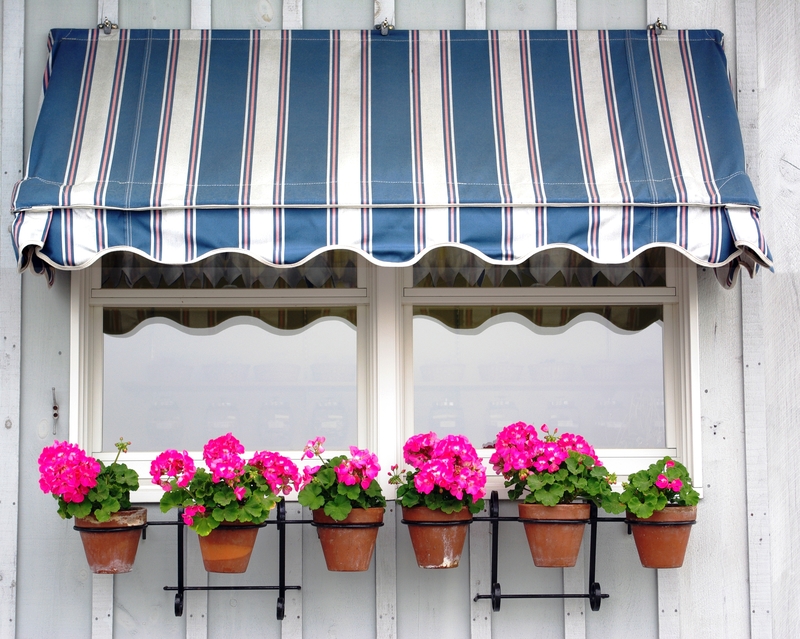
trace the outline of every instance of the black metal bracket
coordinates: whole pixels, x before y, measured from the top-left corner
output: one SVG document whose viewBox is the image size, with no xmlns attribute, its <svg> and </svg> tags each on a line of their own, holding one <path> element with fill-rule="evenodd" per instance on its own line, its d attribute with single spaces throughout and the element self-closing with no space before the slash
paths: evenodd
<svg viewBox="0 0 800 639">
<path fill-rule="evenodd" d="M 176 616 L 182 616 L 184 609 L 185 593 L 189 591 L 206 591 L 267 590 L 278 591 L 276 610 L 277 620 L 282 621 L 285 617 L 286 590 L 301 590 L 301 586 L 291 585 L 286 585 L 286 524 L 303 524 L 312 523 L 311 520 L 287 520 L 285 502 L 279 501 L 276 508 L 277 514 L 276 520 L 269 520 L 258 526 L 267 525 L 276 525 L 279 537 L 279 553 L 278 586 L 186 586 L 185 581 L 185 563 L 184 559 L 185 537 L 185 524 L 182 517 L 183 509 L 179 509 L 176 521 L 151 521 L 146 524 L 143 530 L 143 539 L 146 539 L 147 526 L 177 526 L 177 586 L 164 586 L 164 591 L 175 591 L 174 611 Z"/>
<path fill-rule="evenodd" d="M 504 521 L 512 521 L 517 522 L 524 521 L 517 517 L 500 517 L 499 512 L 499 499 L 497 491 L 492 491 L 490 498 L 488 517 L 473 517 L 474 521 L 485 521 L 490 523 L 492 527 L 492 541 L 491 594 L 477 594 L 473 600 L 490 599 L 493 612 L 499 612 L 502 599 L 542 599 L 553 598 L 562 599 L 581 598 L 588 599 L 592 611 L 599 611 L 602 600 L 608 598 L 609 594 L 602 592 L 600 585 L 596 580 L 595 570 L 596 566 L 597 522 L 612 522 L 627 523 L 624 518 L 598 517 L 596 505 L 591 504 L 589 520 L 584 522 L 590 525 L 590 557 L 589 561 L 588 592 L 572 594 L 565 593 L 541 594 L 503 594 L 498 578 L 499 530 L 499 522 Z M 582 523 L 572 520 L 567 523 Z"/>
</svg>

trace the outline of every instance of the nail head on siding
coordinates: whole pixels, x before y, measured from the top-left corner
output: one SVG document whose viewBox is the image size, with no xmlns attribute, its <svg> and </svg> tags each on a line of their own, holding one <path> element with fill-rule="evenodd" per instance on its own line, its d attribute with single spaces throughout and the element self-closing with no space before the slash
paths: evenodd
<svg viewBox="0 0 800 639">
<path fill-rule="evenodd" d="M 5 422 L 5 428 L 7 429 L 11 429 L 12 427 L 12 422 L 10 419 L 6 419 Z"/>
</svg>

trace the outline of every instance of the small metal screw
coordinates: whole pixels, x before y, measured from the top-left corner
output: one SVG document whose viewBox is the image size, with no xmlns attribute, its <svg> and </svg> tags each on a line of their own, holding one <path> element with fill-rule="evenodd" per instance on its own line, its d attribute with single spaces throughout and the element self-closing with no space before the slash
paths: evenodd
<svg viewBox="0 0 800 639">
<path fill-rule="evenodd" d="M 7 429 L 11 429 L 12 427 L 12 421 L 9 419 L 8 418 L 5 422 L 5 428 Z"/>
</svg>

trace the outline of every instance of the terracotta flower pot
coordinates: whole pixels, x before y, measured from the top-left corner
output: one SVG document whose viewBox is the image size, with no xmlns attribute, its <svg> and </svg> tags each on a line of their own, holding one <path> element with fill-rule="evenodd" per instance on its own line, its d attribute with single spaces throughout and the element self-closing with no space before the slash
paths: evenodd
<svg viewBox="0 0 800 639">
<path fill-rule="evenodd" d="M 383 520 L 384 507 L 375 507 L 366 509 L 355 507 L 343 521 L 337 521 L 326 515 L 322 509 L 315 510 L 312 514 L 328 571 L 354 572 L 368 570 L 373 556 L 379 527 Z"/>
<path fill-rule="evenodd" d="M 438 510 L 431 510 L 425 506 L 416 506 L 409 508 L 403 507 L 403 520 L 407 525 L 418 564 L 421 568 L 432 569 L 444 569 L 458 567 L 469 525 L 472 521 L 472 514 L 466 507 L 457 513 L 448 514 Z"/>
<path fill-rule="evenodd" d="M 260 525 L 237 522 L 227 522 L 214 529 L 206 536 L 198 536 L 203 563 L 206 571 L 214 573 L 244 573 L 247 569 Z"/>
<path fill-rule="evenodd" d="M 86 557 L 92 572 L 99 574 L 118 574 L 130 572 L 135 559 L 142 530 L 147 520 L 147 510 L 141 506 L 126 510 L 122 510 L 112 514 L 109 521 L 99 523 L 93 515 L 75 520 L 75 528 L 79 529 Z M 112 529 L 134 527 L 132 530 L 114 530 Z"/>
<path fill-rule="evenodd" d="M 590 504 L 579 503 L 550 506 L 519 503 L 519 517 L 523 523 L 534 563 L 538 567 L 575 567 L 580 549 L 586 522 L 570 523 L 537 523 L 549 520 L 588 520 L 590 516 Z"/>
<path fill-rule="evenodd" d="M 696 519 L 696 506 L 668 506 L 662 510 L 654 512 L 650 518 L 641 519 L 629 513 L 627 516 L 642 565 L 648 568 L 674 568 L 681 567 L 684 561 L 692 524 Z M 662 521 L 667 525 L 659 525 Z"/>
</svg>

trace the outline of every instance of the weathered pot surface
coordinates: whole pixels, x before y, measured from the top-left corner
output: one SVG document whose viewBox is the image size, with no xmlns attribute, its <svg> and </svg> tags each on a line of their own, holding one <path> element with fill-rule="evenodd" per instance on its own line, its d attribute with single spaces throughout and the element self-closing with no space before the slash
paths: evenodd
<svg viewBox="0 0 800 639">
<path fill-rule="evenodd" d="M 378 527 L 346 527 L 355 524 L 377 524 L 383 522 L 384 507 L 377 507 L 365 509 L 356 506 L 344 520 L 337 521 L 326 515 L 321 508 L 312 512 L 313 521 L 318 524 L 317 530 L 328 570 L 340 572 L 355 572 L 368 570 L 371 562 L 378 534 Z"/>
<path fill-rule="evenodd" d="M 409 508 L 403 507 L 403 517 L 407 524 L 418 565 L 422 568 L 431 569 L 445 569 L 458 567 L 466 537 L 469 524 L 472 520 L 472 513 L 466 507 L 457 513 L 445 513 L 440 510 L 431 510 L 423 505 Z M 414 522 L 442 522 L 442 526 L 430 525 L 414 525 Z"/>
<path fill-rule="evenodd" d="M 141 506 L 113 513 L 108 521 L 99 523 L 93 515 L 82 518 L 76 518 L 75 525 L 80 531 L 86 557 L 92 572 L 98 574 L 119 574 L 131 572 L 134 563 L 141 534 L 141 527 L 131 530 L 99 532 L 105 529 L 138 526 L 143 526 L 147 520 L 147 510 Z"/>
<path fill-rule="evenodd" d="M 519 503 L 519 516 L 525 526 L 525 530 L 534 563 L 536 567 L 574 567 L 577 561 L 585 528 L 585 522 L 581 521 L 574 523 L 529 523 L 524 520 L 544 521 L 553 519 L 558 520 L 589 520 L 591 507 L 588 503 L 561 504 L 554 506 L 546 506 L 539 504 L 529 504 Z"/>
<path fill-rule="evenodd" d="M 206 571 L 216 573 L 244 573 L 247 569 L 258 532 L 260 526 L 239 522 L 226 522 L 210 532 L 207 536 L 198 536 L 203 563 Z"/>
<path fill-rule="evenodd" d="M 629 513 L 627 516 L 641 562 L 644 567 L 662 569 L 682 567 L 684 560 L 692 525 L 696 518 L 696 506 L 668 506 L 662 510 L 654 512 L 650 518 L 641 519 Z M 652 525 L 660 522 L 675 523 L 686 522 L 686 525 Z"/>
</svg>

